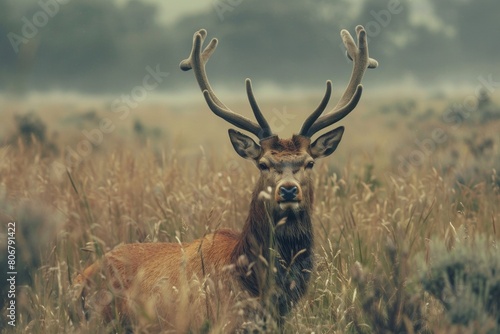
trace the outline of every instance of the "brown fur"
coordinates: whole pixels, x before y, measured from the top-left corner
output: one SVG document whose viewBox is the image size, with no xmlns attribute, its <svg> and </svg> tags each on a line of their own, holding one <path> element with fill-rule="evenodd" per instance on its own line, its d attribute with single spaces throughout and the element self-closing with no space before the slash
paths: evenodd
<svg viewBox="0 0 500 334">
<path fill-rule="evenodd" d="M 141 324 L 146 323 L 156 323 L 160 329 L 175 328 L 178 332 L 198 331 L 207 318 L 214 327 L 226 332 L 250 331 L 256 329 L 260 331 L 272 329 L 274 325 L 280 327 L 284 317 L 306 292 L 313 264 L 312 248 L 313 244 L 311 217 L 313 193 L 309 163 L 314 160 L 310 154 L 311 144 L 309 138 L 297 135 L 284 140 L 275 136 L 261 141 L 260 146 L 244 135 L 234 132 L 238 139 L 231 138 L 237 152 L 243 157 L 253 159 L 257 165 L 265 163 L 268 167 L 263 170 L 253 192 L 249 213 L 241 233 L 225 229 L 220 230 L 189 243 L 153 243 L 120 245 L 86 269 L 75 280 L 75 286 L 82 286 L 81 294 L 85 303 L 85 308 L 107 320 L 118 317 L 125 323 Z M 280 198 L 280 188 L 284 185 L 297 186 L 296 202 L 287 202 Z M 266 199 L 261 199 L 261 193 L 269 188 L 274 189 L 274 195 Z"/>
<path fill-rule="evenodd" d="M 81 295 L 85 304 L 106 319 L 118 317 L 125 322 L 155 321 L 163 329 L 174 329 L 178 332 L 199 331 L 204 319 L 210 319 L 212 328 L 227 332 L 262 332 L 272 328 L 273 323 L 277 323 L 280 330 L 284 317 L 306 292 L 313 266 L 313 238 L 311 218 L 313 202 L 313 190 L 310 171 L 315 159 L 328 156 L 336 150 L 345 128 L 339 127 L 319 136 L 312 144 L 310 139 L 312 135 L 343 118 L 354 109 L 361 95 L 361 79 L 367 67 L 374 68 L 379 64 L 368 56 L 366 34 L 362 26 L 356 26 L 359 48 L 345 29 L 341 33 L 343 41 L 354 64 L 351 81 L 333 111 L 320 117 L 326 107 L 331 91 L 331 82 L 327 81 L 327 91 L 320 105 L 305 122 L 299 135 L 293 135 L 291 139 L 280 139 L 274 135 L 254 99 L 250 80 L 246 80 L 247 92 L 257 124 L 227 109 L 213 93 L 205 72 L 205 64 L 217 45 L 215 39 L 205 48 L 201 48 L 207 34 L 204 29 L 194 34 L 192 54 L 180 64 L 182 70 L 194 70 L 196 78 L 210 108 L 215 114 L 241 129 L 251 132 L 260 139 L 260 146 L 251 138 L 235 130 L 229 129 L 229 137 L 236 152 L 242 157 L 253 161 L 262 172 L 253 192 L 249 213 L 241 234 L 228 230 L 221 230 L 190 243 L 178 244 L 130 244 L 117 247 L 87 269 L 75 279 L 75 286 L 82 286 Z M 273 194 L 266 193 L 270 187 Z"/>
<path fill-rule="evenodd" d="M 306 137 L 298 135 L 293 135 L 291 139 L 281 139 L 276 136 L 263 140 L 260 143 L 264 152 L 268 152 L 272 155 L 279 157 L 295 155 L 302 153 L 306 153 L 308 148 L 310 144 L 310 139 Z"/>
</svg>

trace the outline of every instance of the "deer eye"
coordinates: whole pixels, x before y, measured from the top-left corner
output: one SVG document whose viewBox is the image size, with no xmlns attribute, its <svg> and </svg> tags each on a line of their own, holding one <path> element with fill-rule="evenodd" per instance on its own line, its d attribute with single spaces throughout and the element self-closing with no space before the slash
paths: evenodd
<svg viewBox="0 0 500 334">
<path fill-rule="evenodd" d="M 315 161 L 310 161 L 306 164 L 305 168 L 308 169 L 312 169 L 315 163 L 313 162 Z"/>
<path fill-rule="evenodd" d="M 270 169 L 269 168 L 268 165 L 262 162 L 258 164 L 258 168 L 262 171 L 266 171 Z"/>
</svg>

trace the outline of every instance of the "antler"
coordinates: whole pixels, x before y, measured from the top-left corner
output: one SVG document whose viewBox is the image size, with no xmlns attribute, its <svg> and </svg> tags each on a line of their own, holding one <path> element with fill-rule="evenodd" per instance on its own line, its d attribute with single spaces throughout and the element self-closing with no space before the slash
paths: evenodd
<svg viewBox="0 0 500 334">
<path fill-rule="evenodd" d="M 258 123 L 257 124 L 247 118 L 232 111 L 218 99 L 210 85 L 206 73 L 205 66 L 208 60 L 216 48 L 218 41 L 214 37 L 210 42 L 205 49 L 201 53 L 202 45 L 207 35 L 206 30 L 202 29 L 194 34 L 192 51 L 189 57 L 180 63 L 180 67 L 183 71 L 187 71 L 193 69 L 198 84 L 210 109 L 218 116 L 239 128 L 250 132 L 262 139 L 273 136 L 269 125 L 259 108 L 255 99 L 252 89 L 251 81 L 247 78 L 245 82 L 248 98 L 253 112 Z"/>
<path fill-rule="evenodd" d="M 366 33 L 362 25 L 356 26 L 356 32 L 359 46 L 357 46 L 349 32 L 344 29 L 340 32 L 343 42 L 347 49 L 346 53 L 349 59 L 353 60 L 353 68 L 350 80 L 346 89 L 335 107 L 326 115 L 320 116 L 326 107 L 325 98 L 329 97 L 329 91 L 331 91 L 331 81 L 327 81 L 327 92 L 320 105 L 307 119 L 304 123 L 300 131 L 300 135 L 310 137 L 320 130 L 339 121 L 351 112 L 356 106 L 360 99 L 362 92 L 361 80 L 367 68 L 375 68 L 379 65 L 376 60 L 369 57 Z"/>
</svg>

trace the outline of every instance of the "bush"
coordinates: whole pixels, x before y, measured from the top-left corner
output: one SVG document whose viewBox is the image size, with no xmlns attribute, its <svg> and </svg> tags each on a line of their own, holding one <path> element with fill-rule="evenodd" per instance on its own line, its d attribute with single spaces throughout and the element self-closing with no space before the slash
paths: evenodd
<svg viewBox="0 0 500 334">
<path fill-rule="evenodd" d="M 393 240 L 389 237 L 384 248 L 384 258 L 380 260 L 372 270 L 364 269 L 359 262 L 355 263 L 352 269 L 352 278 L 359 291 L 359 299 L 361 303 L 362 316 L 370 327 L 370 333 L 429 333 L 426 324 L 424 295 L 422 289 L 412 283 L 410 256 L 408 246 L 403 233 L 400 229 L 396 229 L 398 241 Z M 356 329 L 360 332 L 367 332 L 361 326 L 360 319 L 355 319 Z"/>
<path fill-rule="evenodd" d="M 31 144 L 35 140 L 40 143 L 44 143 L 46 138 L 46 125 L 35 112 L 30 112 L 24 115 L 16 115 L 14 116 L 18 131 L 18 136 L 27 144 Z"/>
<path fill-rule="evenodd" d="M 500 325 L 500 251 L 496 245 L 491 246 L 484 238 L 458 243 L 449 253 L 442 246 L 434 252 L 436 257 L 431 267 L 422 281 L 424 289 L 440 301 L 445 308 L 450 321 L 454 324 L 467 325 L 472 322 L 483 323 L 487 320 L 492 318 Z"/>
</svg>

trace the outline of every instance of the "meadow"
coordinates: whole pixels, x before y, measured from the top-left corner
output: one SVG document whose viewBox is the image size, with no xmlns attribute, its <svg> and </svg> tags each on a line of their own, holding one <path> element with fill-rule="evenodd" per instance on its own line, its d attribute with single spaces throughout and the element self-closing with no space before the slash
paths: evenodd
<svg viewBox="0 0 500 334">
<path fill-rule="evenodd" d="M 308 293 L 289 316 L 285 326 L 285 333 L 500 333 L 500 135 L 500 99 L 485 91 L 477 96 L 470 92 L 462 94 L 393 94 L 364 96 L 356 110 L 341 122 L 347 129 L 338 150 L 315 166 L 315 196 L 314 217 L 316 267 Z M 241 229 L 247 213 L 252 189 L 258 176 L 258 169 L 234 153 L 227 135 L 227 124 L 209 111 L 199 95 L 187 102 L 145 101 L 125 114 L 112 113 L 105 99 L 66 99 L 35 97 L 15 100 L 3 98 L 0 157 L 0 246 L 2 316 L 0 322 L 3 333 L 82 333 L 121 332 L 118 324 L 85 323 L 77 313 L 75 297 L 71 295 L 72 279 L 89 264 L 120 243 L 189 241 L 222 227 Z M 279 135 L 285 137 L 296 131 L 319 101 L 319 96 L 299 96 L 292 99 L 269 98 L 260 103 Z M 7 269 L 7 222 L 16 223 L 16 327 L 8 325 L 6 273 Z M 244 100 L 234 99 L 228 105 L 248 116 L 249 108 Z M 217 333 L 209 327 L 191 329 L 193 333 Z M 135 327 L 136 333 L 148 333 L 148 325 Z M 176 328 L 182 333 L 185 327 L 181 320 Z"/>
</svg>

